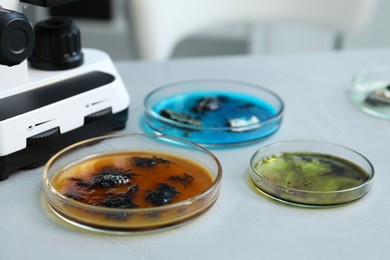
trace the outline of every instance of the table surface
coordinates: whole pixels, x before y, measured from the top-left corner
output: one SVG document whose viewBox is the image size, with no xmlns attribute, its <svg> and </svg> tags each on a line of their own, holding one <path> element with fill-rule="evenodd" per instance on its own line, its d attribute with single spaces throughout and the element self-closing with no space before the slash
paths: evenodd
<svg viewBox="0 0 390 260">
<path fill-rule="evenodd" d="M 353 75 L 362 69 L 379 65 L 390 66 L 390 49 L 333 52 L 260 56 L 241 56 L 174 60 L 163 63 L 139 62 L 117 62 L 116 65 L 131 95 L 130 117 L 125 132 L 137 133 L 143 131 L 143 99 L 153 89 L 163 84 L 181 80 L 205 78 L 233 79 L 254 83 L 272 90 L 281 96 L 286 106 L 282 127 L 275 135 L 263 141 L 244 146 L 210 150 L 221 160 L 224 172 L 219 199 L 212 208 L 196 220 L 174 229 L 151 234 L 120 236 L 107 235 L 85 232 L 64 224 L 46 211 L 42 197 L 41 168 L 17 172 L 0 184 L 0 260 L 27 259 L 116 259 L 182 259 L 381 259 L 390 259 L 390 177 L 388 159 L 390 144 L 390 122 L 370 116 L 360 111 L 349 102 L 348 95 Z M 363 198 L 345 206 L 323 209 L 310 209 L 285 205 L 258 194 L 250 188 L 247 181 L 250 156 L 262 146 L 274 142 L 295 139 L 320 140 L 340 144 L 358 151 L 370 159 L 375 168 L 375 177 L 371 191 Z"/>
</svg>

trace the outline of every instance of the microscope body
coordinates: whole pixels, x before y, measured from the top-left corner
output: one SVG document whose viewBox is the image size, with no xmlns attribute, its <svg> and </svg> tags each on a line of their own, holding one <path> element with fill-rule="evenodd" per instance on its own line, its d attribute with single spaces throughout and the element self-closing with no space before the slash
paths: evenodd
<svg viewBox="0 0 390 260">
<path fill-rule="evenodd" d="M 71 46 L 66 45 L 62 59 L 56 60 L 53 64 L 44 56 L 40 57 L 41 53 L 53 55 L 50 50 L 57 55 L 58 47 L 64 44 L 60 42 L 50 47 L 45 39 L 40 43 L 38 38 L 33 40 L 36 49 L 38 44 L 40 49 L 24 59 L 10 55 L 9 61 L 4 61 L 7 57 L 2 59 L 3 63 L 0 67 L 0 181 L 8 178 L 9 174 L 20 169 L 40 166 L 56 153 L 67 146 L 83 140 L 125 128 L 130 104 L 130 97 L 122 80 L 110 58 L 107 54 L 99 50 L 91 49 L 81 49 L 77 39 L 66 38 L 65 42 L 70 42 Z M 52 20 L 44 22 L 44 31 L 49 32 L 56 26 L 61 25 L 59 30 L 68 25 L 68 20 Z M 59 3 L 69 2 L 74 0 L 23 0 L 32 4 L 47 6 Z M 16 10 L 20 5 L 19 1 L 0 0 L 0 5 L 5 11 Z M 15 54 L 19 55 L 20 50 L 26 50 L 16 40 L 15 47 L 9 50 L 0 49 L 3 53 L 15 50 Z M 8 35 L 19 36 L 19 32 L 3 35 L 10 30 L 0 28 L 0 39 Z M 22 42 L 27 44 L 26 39 L 22 37 Z M 35 27 L 35 33 L 42 30 Z M 50 35 L 50 43 L 54 36 Z M 71 35 L 63 32 L 59 34 Z"/>
</svg>

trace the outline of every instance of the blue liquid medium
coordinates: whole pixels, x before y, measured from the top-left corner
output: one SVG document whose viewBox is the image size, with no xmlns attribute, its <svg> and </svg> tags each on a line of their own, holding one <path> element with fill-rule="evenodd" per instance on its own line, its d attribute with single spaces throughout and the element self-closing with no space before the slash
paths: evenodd
<svg viewBox="0 0 390 260">
<path fill-rule="evenodd" d="M 277 131 L 281 122 L 281 115 L 278 115 L 278 110 L 270 104 L 261 99 L 252 96 L 234 92 L 193 92 L 166 98 L 160 101 L 152 109 L 159 114 L 163 109 L 168 109 L 175 112 L 186 114 L 201 121 L 201 127 L 195 130 L 191 129 L 194 126 L 184 127 L 180 127 L 151 118 L 148 118 L 148 124 L 156 131 L 162 134 L 183 138 L 200 144 L 219 145 L 244 143 L 261 139 L 270 135 Z M 260 126 L 252 127 L 248 126 L 249 130 L 241 131 L 232 131 L 228 129 L 216 129 L 214 128 L 229 127 L 229 119 L 249 119 L 253 116 L 257 117 L 261 122 L 265 122 Z M 198 112 L 194 111 L 194 107 L 198 104 L 199 100 L 212 97 L 217 98 L 224 98 L 220 108 L 216 110 L 207 112 Z"/>
</svg>

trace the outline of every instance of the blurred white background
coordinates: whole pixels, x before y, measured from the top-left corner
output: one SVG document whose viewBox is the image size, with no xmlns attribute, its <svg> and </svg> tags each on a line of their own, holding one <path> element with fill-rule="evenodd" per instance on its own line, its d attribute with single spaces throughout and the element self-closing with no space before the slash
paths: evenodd
<svg viewBox="0 0 390 260">
<path fill-rule="evenodd" d="M 114 60 L 138 59 L 137 50 L 135 45 L 132 25 L 128 10 L 128 0 L 111 0 L 111 9 L 112 18 L 108 20 L 78 18 L 74 19 L 81 30 L 83 47 L 97 48 L 108 52 Z M 259 45 L 255 53 L 278 53 L 329 50 L 333 43 L 334 36 L 333 32 L 306 25 L 282 24 L 269 28 L 260 25 L 256 27 L 258 39 L 256 41 Z M 232 55 L 248 54 L 248 45 L 246 38 L 248 28 L 242 26 L 224 27 L 214 28 L 182 41 L 175 50 L 172 58 L 200 56 Z M 379 0 L 378 7 L 371 23 L 364 31 L 357 34 L 345 34 L 344 49 L 369 48 L 377 48 L 390 47 L 390 17 L 388 13 L 390 6 L 390 0 Z M 26 12 L 34 22 L 49 15 L 47 8 L 33 7 L 27 7 Z M 263 39 L 267 36 L 271 35 L 269 42 Z M 91 11 L 95 8 L 91 5 Z"/>
</svg>

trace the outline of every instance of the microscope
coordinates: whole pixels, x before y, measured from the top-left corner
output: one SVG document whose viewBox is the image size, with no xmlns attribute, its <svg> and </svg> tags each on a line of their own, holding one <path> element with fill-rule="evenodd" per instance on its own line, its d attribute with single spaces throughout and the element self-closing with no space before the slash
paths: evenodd
<svg viewBox="0 0 390 260">
<path fill-rule="evenodd" d="M 49 18 L 39 22 L 33 27 L 25 15 L 18 10 L 23 4 L 16 0 L 0 0 L 0 181 L 8 179 L 9 174 L 25 168 L 31 168 L 43 165 L 50 157 L 62 149 L 76 142 L 125 128 L 130 100 L 126 88 L 110 58 L 106 53 L 93 49 L 81 48 L 80 32 L 72 20 L 65 18 Z M 76 0 L 20 0 L 27 4 L 48 7 L 69 3 Z"/>
</svg>

